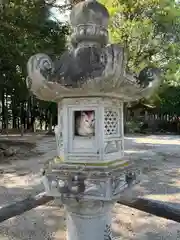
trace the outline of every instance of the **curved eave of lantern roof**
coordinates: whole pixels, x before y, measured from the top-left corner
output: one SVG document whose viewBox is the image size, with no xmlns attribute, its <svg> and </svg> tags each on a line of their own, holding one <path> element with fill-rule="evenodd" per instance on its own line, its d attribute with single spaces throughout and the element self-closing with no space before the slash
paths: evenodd
<svg viewBox="0 0 180 240">
<path fill-rule="evenodd" d="M 66 86 L 57 82 L 47 81 L 42 80 L 42 84 L 37 84 L 39 85 L 37 88 L 36 84 L 31 83 L 30 89 L 39 99 L 47 101 L 60 102 L 63 98 L 84 97 L 111 97 L 119 99 L 124 102 L 128 102 L 138 100 L 142 98 L 147 98 L 152 95 L 154 91 L 159 85 L 159 80 L 158 76 L 145 87 L 140 87 L 140 85 L 136 83 L 134 78 L 130 75 L 121 76 L 113 87 L 114 82 L 110 80 L 99 79 L 95 79 L 98 81 L 91 80 L 79 85 L 78 87 Z"/>
</svg>

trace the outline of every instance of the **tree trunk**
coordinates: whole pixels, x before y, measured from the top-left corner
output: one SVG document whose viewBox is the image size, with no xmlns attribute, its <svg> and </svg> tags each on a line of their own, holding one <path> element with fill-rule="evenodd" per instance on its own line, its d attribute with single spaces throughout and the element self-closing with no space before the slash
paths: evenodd
<svg viewBox="0 0 180 240">
<path fill-rule="evenodd" d="M 16 111 L 17 108 L 16 99 L 14 95 L 13 94 L 11 98 L 12 104 L 12 125 L 13 129 L 16 129 L 17 127 L 17 109 Z"/>
<path fill-rule="evenodd" d="M 52 133 L 52 114 L 53 113 L 49 112 L 49 121 L 48 132 L 51 133 Z"/>
<path fill-rule="evenodd" d="M 5 123 L 6 123 L 5 110 L 5 97 L 4 99 L 5 92 L 3 88 L 2 93 L 2 129 L 5 129 L 6 128 Z"/>
</svg>

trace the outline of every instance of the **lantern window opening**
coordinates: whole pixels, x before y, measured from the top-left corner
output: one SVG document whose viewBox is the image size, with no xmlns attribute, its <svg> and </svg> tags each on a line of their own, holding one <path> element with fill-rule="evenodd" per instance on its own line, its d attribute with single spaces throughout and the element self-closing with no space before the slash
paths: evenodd
<svg viewBox="0 0 180 240">
<path fill-rule="evenodd" d="M 121 135 L 120 130 L 121 132 L 120 126 L 120 122 L 119 122 L 121 118 L 120 109 L 116 110 L 118 109 L 106 108 L 104 112 L 104 128 L 105 136 L 114 137 Z"/>
<path fill-rule="evenodd" d="M 73 136 L 75 137 L 86 138 L 90 138 L 95 137 L 95 110 L 85 109 L 81 110 L 77 110 L 73 111 Z"/>
</svg>

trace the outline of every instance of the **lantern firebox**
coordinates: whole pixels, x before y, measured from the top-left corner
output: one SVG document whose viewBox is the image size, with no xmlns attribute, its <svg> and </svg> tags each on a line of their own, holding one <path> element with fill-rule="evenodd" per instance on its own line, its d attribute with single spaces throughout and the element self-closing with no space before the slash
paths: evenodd
<svg viewBox="0 0 180 240">
<path fill-rule="evenodd" d="M 58 107 L 59 122 L 55 129 L 58 156 L 63 162 L 76 163 L 91 164 L 95 163 L 101 165 L 112 162 L 112 163 L 118 160 L 122 163 L 124 141 L 123 124 L 123 103 L 116 99 L 104 98 L 67 98 L 62 100 Z"/>
</svg>

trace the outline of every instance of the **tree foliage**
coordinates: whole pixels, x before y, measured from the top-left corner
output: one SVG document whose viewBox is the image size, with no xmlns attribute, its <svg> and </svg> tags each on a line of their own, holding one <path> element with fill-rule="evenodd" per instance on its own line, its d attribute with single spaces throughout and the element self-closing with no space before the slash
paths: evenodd
<svg viewBox="0 0 180 240">
<path fill-rule="evenodd" d="M 45 115 L 48 120 L 48 114 L 57 109 L 51 106 L 54 104 L 43 103 L 30 94 L 27 89 L 25 81 L 27 73 L 26 70 L 26 64 L 30 56 L 39 52 L 43 52 L 54 58 L 65 50 L 65 46 L 66 36 L 68 29 L 65 25 L 51 20 L 50 10 L 43 0 L 12 0 L 5 4 L 1 10 L 0 21 L 0 100 L 2 101 L 3 109 L 2 113 L 3 127 L 7 127 L 7 121 L 12 118 L 14 128 L 21 118 L 21 124 L 28 125 L 32 125 L 35 119 L 35 117 Z"/>
<path fill-rule="evenodd" d="M 159 91 L 155 93 L 149 101 L 158 106 L 160 111 L 165 111 L 175 109 L 172 111 L 178 110 L 178 102 L 180 102 L 180 90 L 178 86 L 180 85 L 180 6 L 178 2 L 173 0 L 99 0 L 108 8 L 110 15 L 110 24 L 109 29 L 111 41 L 122 44 L 127 49 L 128 63 L 128 69 L 133 72 L 137 73 L 147 65 L 158 67 L 162 70 L 162 76 L 163 80 L 162 85 Z"/>
<path fill-rule="evenodd" d="M 175 0 L 101 0 L 100 2 L 104 4 L 108 9 L 111 17 L 111 21 L 109 29 L 110 31 L 110 37 L 113 42 L 121 43 L 126 47 L 128 56 L 128 67 L 133 71 L 138 71 L 148 64 L 149 65 L 154 65 L 161 68 L 166 73 L 166 77 L 169 78 L 171 73 L 172 74 L 176 73 L 179 67 L 180 41 L 180 6 L 173 1 Z"/>
<path fill-rule="evenodd" d="M 36 118 L 41 122 L 44 121 L 48 124 L 56 121 L 56 104 L 40 101 L 30 94 L 26 87 L 25 81 L 26 75 L 26 64 L 29 57 L 34 54 L 40 52 L 44 52 L 54 59 L 64 51 L 66 44 L 66 36 L 68 33 L 68 27 L 60 22 L 51 20 L 54 19 L 49 9 L 57 3 L 45 4 L 44 0 L 10 0 L 5 2 L 6 4 L 0 6 L 1 13 L 0 16 L 0 101 L 2 101 L 2 110 L 1 119 L 3 128 L 7 128 L 8 123 L 12 122 L 14 128 L 18 128 L 21 123 L 27 128 L 31 128 Z M 162 69 L 164 82 L 160 90 L 150 101 L 155 102 L 162 112 L 170 111 L 179 114 L 180 92 L 180 10 L 180 6 L 173 0 L 98 0 L 108 8 L 111 17 L 109 29 L 111 41 L 117 43 L 124 45 L 127 51 L 128 59 L 128 69 L 137 73 L 148 64 Z M 78 0 L 73 0 L 63 8 L 59 6 L 59 13 L 75 4 Z"/>
</svg>

